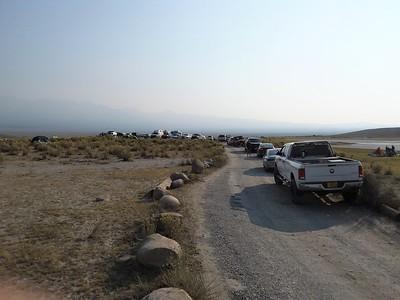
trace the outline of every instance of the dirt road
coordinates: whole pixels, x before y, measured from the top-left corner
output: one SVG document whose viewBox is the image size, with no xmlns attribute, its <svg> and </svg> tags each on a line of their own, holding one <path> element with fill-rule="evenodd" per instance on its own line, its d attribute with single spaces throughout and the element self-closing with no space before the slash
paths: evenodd
<svg viewBox="0 0 400 300">
<path fill-rule="evenodd" d="M 228 289 L 232 299 L 400 299 L 400 226 L 362 207 L 339 203 L 329 206 L 312 197 L 304 205 L 298 206 L 291 203 L 289 188 L 275 185 L 272 175 L 262 170 L 262 162 L 254 157 L 248 158 L 238 149 L 228 149 L 230 160 L 228 165 L 208 178 L 199 192 L 203 214 L 203 223 L 207 233 L 205 239 L 210 248 L 218 269 Z"/>
</svg>

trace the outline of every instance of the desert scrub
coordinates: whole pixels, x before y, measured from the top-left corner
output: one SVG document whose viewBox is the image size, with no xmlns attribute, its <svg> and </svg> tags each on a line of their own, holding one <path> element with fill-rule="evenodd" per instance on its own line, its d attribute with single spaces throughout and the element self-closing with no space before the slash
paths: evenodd
<svg viewBox="0 0 400 300">
<path fill-rule="evenodd" d="M 371 168 L 374 174 L 380 174 L 382 170 L 382 166 L 378 164 L 373 164 L 372 163 Z"/>
<path fill-rule="evenodd" d="M 124 161 L 129 161 L 131 157 L 131 152 L 127 149 L 122 146 L 114 146 L 109 150 L 109 154 L 113 155 L 123 160 Z"/>
<path fill-rule="evenodd" d="M 361 198 L 364 202 L 373 207 L 378 207 L 382 204 L 386 204 L 396 209 L 400 207 L 400 199 L 398 194 L 399 193 L 395 191 L 397 186 L 395 177 L 393 177 L 393 180 L 387 178 L 387 176 L 371 173 L 367 173 L 364 178 L 364 182 L 361 191 Z"/>
</svg>

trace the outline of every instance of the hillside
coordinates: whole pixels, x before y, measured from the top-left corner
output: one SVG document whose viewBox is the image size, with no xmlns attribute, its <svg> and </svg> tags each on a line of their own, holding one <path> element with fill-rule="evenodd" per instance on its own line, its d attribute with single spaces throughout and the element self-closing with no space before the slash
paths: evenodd
<svg viewBox="0 0 400 300">
<path fill-rule="evenodd" d="M 383 128 L 369 129 L 358 131 L 341 134 L 335 135 L 332 137 L 339 138 L 350 138 L 354 139 L 359 138 L 382 139 L 400 139 L 400 127 L 394 127 L 390 128 Z"/>
</svg>

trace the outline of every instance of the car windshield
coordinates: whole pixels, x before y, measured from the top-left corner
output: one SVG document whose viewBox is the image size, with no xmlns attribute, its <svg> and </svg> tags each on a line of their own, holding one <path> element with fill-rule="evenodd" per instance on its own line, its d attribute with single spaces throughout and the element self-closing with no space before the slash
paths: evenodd
<svg viewBox="0 0 400 300">
<path fill-rule="evenodd" d="M 267 154 L 269 155 L 267 156 L 272 156 L 277 154 L 279 150 L 277 149 L 269 149 Z"/>
<path fill-rule="evenodd" d="M 260 140 L 255 138 L 251 138 L 250 140 L 249 138 L 249 142 L 254 143 L 259 143 L 260 141 Z"/>
<path fill-rule="evenodd" d="M 261 145 L 260 143 L 260 148 L 267 148 L 265 149 L 273 148 L 273 145 L 268 143 L 262 143 Z"/>
<path fill-rule="evenodd" d="M 331 157 L 333 156 L 333 152 L 329 144 L 325 143 L 310 143 L 308 144 L 295 144 L 291 152 L 291 157 L 294 158 L 317 157 Z"/>
</svg>

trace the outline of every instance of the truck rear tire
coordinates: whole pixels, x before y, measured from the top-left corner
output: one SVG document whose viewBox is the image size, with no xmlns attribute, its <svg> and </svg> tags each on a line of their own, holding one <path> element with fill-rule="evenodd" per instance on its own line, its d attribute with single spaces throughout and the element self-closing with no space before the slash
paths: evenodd
<svg viewBox="0 0 400 300">
<path fill-rule="evenodd" d="M 290 185 L 292 196 L 292 201 L 294 204 L 299 205 L 303 203 L 303 192 L 298 190 L 296 183 L 294 178 L 292 176 Z"/>
<path fill-rule="evenodd" d="M 274 172 L 274 180 L 276 185 L 282 185 L 283 183 L 283 182 L 279 173 L 279 171 L 278 171 L 276 166 L 275 165 Z"/>
<path fill-rule="evenodd" d="M 351 191 L 343 192 L 342 195 L 345 202 L 350 203 L 354 203 L 357 199 L 359 194 L 359 190 L 355 190 Z"/>
</svg>

